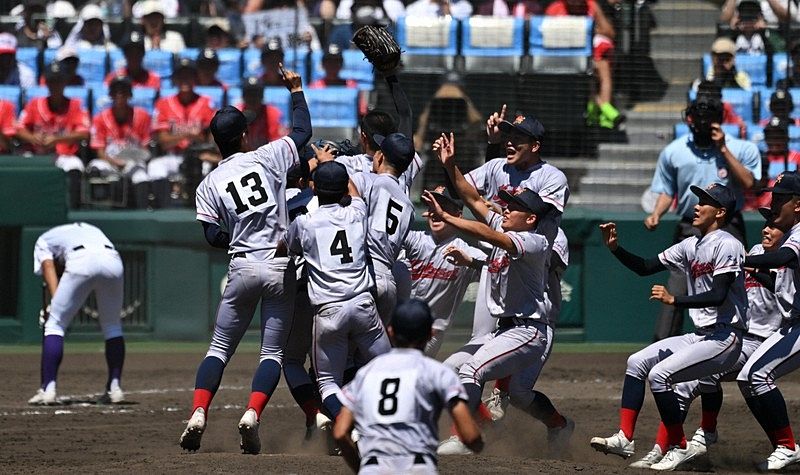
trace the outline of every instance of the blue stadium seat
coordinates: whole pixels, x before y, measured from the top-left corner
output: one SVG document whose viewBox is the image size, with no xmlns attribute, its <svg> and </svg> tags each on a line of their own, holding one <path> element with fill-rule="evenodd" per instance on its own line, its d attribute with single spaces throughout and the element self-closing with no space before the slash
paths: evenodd
<svg viewBox="0 0 800 475">
<path fill-rule="evenodd" d="M 265 102 L 278 108 L 282 112 L 281 120 L 281 124 L 287 126 L 291 124 L 291 95 L 288 90 L 282 87 L 265 87 L 264 98 Z M 242 103 L 242 91 L 240 87 L 233 87 L 228 89 L 227 94 L 227 105 L 231 105 L 237 107 Z"/>
<path fill-rule="evenodd" d="M 529 54 L 532 58 L 530 67 L 532 72 L 551 73 L 582 73 L 587 71 L 589 66 L 589 59 L 592 55 L 593 35 L 593 21 L 591 17 L 573 17 L 569 16 L 559 17 L 533 16 L 530 20 Z"/>
<path fill-rule="evenodd" d="M 150 50 L 145 52 L 145 56 L 143 62 L 144 67 L 155 72 L 163 78 L 172 76 L 173 68 L 173 55 L 171 52 L 160 50 Z"/>
<path fill-rule="evenodd" d="M 87 86 L 102 84 L 109 71 L 109 58 L 106 50 L 96 49 L 82 49 L 78 51 L 79 59 L 77 74 L 83 78 Z M 48 49 L 44 51 L 43 62 L 46 67 L 54 61 L 57 53 L 57 49 Z"/>
<path fill-rule="evenodd" d="M 119 49 L 109 51 L 109 65 L 110 71 L 115 71 L 121 68 L 126 66 L 126 61 L 123 52 Z"/>
<path fill-rule="evenodd" d="M 263 72 L 261 61 L 261 49 L 249 48 L 242 53 L 243 71 L 243 77 L 261 76 Z M 284 66 L 288 69 L 297 71 L 301 74 L 304 74 L 305 62 L 309 51 L 304 47 L 299 49 L 288 49 L 284 50 Z"/>
<path fill-rule="evenodd" d="M 786 78 L 786 74 L 788 63 L 787 56 L 785 52 L 778 53 L 773 53 L 772 59 L 773 75 L 773 84 L 776 84 L 778 80 Z"/>
<path fill-rule="evenodd" d="M 16 54 L 16 58 L 18 62 L 23 64 L 27 66 L 35 73 L 38 78 L 39 74 L 38 61 L 39 53 L 39 49 L 35 47 L 22 47 L 17 49 Z"/>
<path fill-rule="evenodd" d="M 759 119 L 761 120 L 770 118 L 771 114 L 769 110 L 770 100 L 772 94 L 775 90 L 774 88 L 762 87 L 757 89 L 760 94 L 760 102 L 761 106 Z M 792 96 L 794 106 L 794 110 L 791 116 L 796 116 L 800 115 L 800 88 L 790 88 L 789 91 Z"/>
<path fill-rule="evenodd" d="M 79 99 L 82 107 L 85 109 L 89 110 L 89 93 L 90 89 L 82 86 L 69 86 L 65 88 L 64 93 L 66 97 L 73 99 Z M 50 94 L 46 86 L 36 86 L 24 89 L 23 105 L 33 98 L 46 97 Z"/>
<path fill-rule="evenodd" d="M 131 100 L 131 104 L 136 107 L 144 108 L 148 113 L 152 115 L 154 108 L 154 104 L 158 91 L 154 89 L 141 87 L 135 87 L 133 90 L 133 95 Z M 108 94 L 108 88 L 104 85 L 92 87 L 93 105 L 93 115 L 111 106 L 111 99 Z"/>
<path fill-rule="evenodd" d="M 766 152 L 767 148 L 764 138 L 763 127 L 761 127 L 756 124 L 751 124 L 748 128 L 749 140 L 756 143 L 760 151 Z M 792 150 L 800 150 L 800 126 L 791 125 L 789 128 L 789 148 Z"/>
<path fill-rule="evenodd" d="M 224 104 L 225 91 L 221 87 L 211 86 L 195 86 L 195 92 L 199 95 L 206 96 L 211 99 L 211 108 L 216 109 L 221 108 Z M 166 88 L 162 87 L 160 91 L 160 98 L 172 96 L 178 93 L 178 88 L 174 87 Z"/>
<path fill-rule="evenodd" d="M 21 88 L 18 86 L 4 85 L 0 85 L 0 100 L 5 100 L 11 102 L 14 106 L 14 110 L 17 115 L 20 109 L 21 95 Z"/>
<path fill-rule="evenodd" d="M 736 67 L 738 71 L 742 71 L 748 74 L 750 78 L 752 86 L 763 86 L 767 85 L 767 55 L 753 55 L 740 53 L 736 55 Z M 711 56 L 709 52 L 703 55 L 703 77 L 706 77 L 711 67 Z"/>
<path fill-rule="evenodd" d="M 722 95 L 723 101 L 729 103 L 737 114 L 747 123 L 753 122 L 753 101 L 758 92 L 732 88 L 722 88 Z M 689 94 L 689 100 L 694 100 L 696 96 L 696 91 L 690 89 Z"/>
<path fill-rule="evenodd" d="M 508 72 L 513 73 L 519 70 L 520 61 L 524 53 L 525 44 L 524 37 L 524 20 L 520 18 L 497 18 L 489 16 L 473 16 L 461 23 L 462 28 L 461 37 L 461 53 L 465 58 L 465 70 L 475 73 L 486 72 Z"/>
<path fill-rule="evenodd" d="M 322 89 L 309 89 L 306 93 L 309 109 L 314 111 L 314 125 L 320 127 L 343 128 L 356 128 L 358 121 L 357 107 L 358 103 L 358 90 L 344 87 L 331 87 Z"/>
<path fill-rule="evenodd" d="M 218 72 L 218 79 L 228 86 L 236 86 L 241 83 L 242 73 L 242 54 L 240 50 L 233 48 L 225 48 L 217 51 L 220 62 L 220 66 Z"/>
<path fill-rule="evenodd" d="M 681 137 L 690 133 L 690 130 L 687 124 L 683 122 L 675 124 L 673 129 L 675 138 Z M 722 127 L 723 131 L 727 134 L 737 138 L 744 138 L 740 137 L 740 133 L 739 126 L 735 124 L 723 124 Z"/>
<path fill-rule="evenodd" d="M 447 70 L 453 68 L 455 57 L 458 53 L 458 21 L 449 17 L 433 18 L 399 17 L 396 24 L 396 38 L 403 52 L 403 61 L 407 70 Z"/>
<path fill-rule="evenodd" d="M 374 74 L 372 65 L 365 58 L 363 54 L 360 50 L 344 50 L 342 52 L 344 63 L 340 76 L 344 79 L 357 81 L 359 90 L 374 90 Z M 323 51 L 316 51 L 312 53 L 312 81 L 320 79 L 324 77 L 324 70 L 321 65 L 323 55 Z"/>
</svg>

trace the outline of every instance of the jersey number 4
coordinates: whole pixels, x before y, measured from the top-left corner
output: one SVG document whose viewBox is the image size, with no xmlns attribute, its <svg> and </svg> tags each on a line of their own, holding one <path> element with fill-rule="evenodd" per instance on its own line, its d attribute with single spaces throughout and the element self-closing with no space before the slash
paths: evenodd
<svg viewBox="0 0 800 475">
<path fill-rule="evenodd" d="M 384 416 L 389 416 L 395 414 L 398 408 L 398 400 L 397 396 L 399 389 L 400 378 L 387 378 L 382 381 L 380 390 L 381 398 L 378 405 L 378 413 Z"/>
<path fill-rule="evenodd" d="M 341 264 L 353 263 L 352 250 L 348 243 L 346 230 L 339 230 L 335 235 L 332 243 L 330 249 L 331 256 L 341 256 Z"/>
<path fill-rule="evenodd" d="M 234 211 L 237 215 L 245 212 L 250 209 L 247 203 L 244 202 L 239 192 L 239 188 L 249 188 L 251 194 L 247 197 L 247 201 L 252 207 L 257 207 L 267 202 L 269 198 L 267 191 L 263 186 L 262 180 L 260 176 L 257 172 L 252 172 L 242 177 L 239 181 L 239 185 L 234 181 L 229 182 L 225 189 L 231 196 L 236 206 Z"/>
</svg>

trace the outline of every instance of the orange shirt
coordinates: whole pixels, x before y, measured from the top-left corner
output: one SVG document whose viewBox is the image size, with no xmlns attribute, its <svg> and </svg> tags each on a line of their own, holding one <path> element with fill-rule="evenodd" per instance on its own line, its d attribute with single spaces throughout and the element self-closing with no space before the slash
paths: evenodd
<svg viewBox="0 0 800 475">
<path fill-rule="evenodd" d="M 556 0 L 547 7 L 545 11 L 545 15 L 550 16 L 564 16 L 571 14 L 568 12 L 566 4 L 564 0 Z M 594 0 L 586 0 L 587 4 L 587 11 L 586 15 L 589 16 L 594 17 L 597 10 L 597 6 Z"/>
<path fill-rule="evenodd" d="M 159 99 L 156 103 L 153 119 L 152 133 L 165 131 L 175 134 L 186 132 L 199 133 L 208 128 L 215 112 L 210 105 L 211 101 L 208 97 L 198 95 L 195 101 L 185 106 L 180 103 L 177 95 Z M 169 151 L 173 153 L 181 153 L 187 149 L 191 143 L 189 139 L 183 139 Z"/>
<path fill-rule="evenodd" d="M 137 81 L 132 77 L 128 76 L 128 72 L 126 66 L 108 74 L 103 82 L 107 87 L 115 77 L 121 76 L 125 76 L 131 79 L 133 87 L 145 87 L 155 89 L 160 89 L 161 85 L 161 79 L 159 75 L 152 71 L 148 71 L 147 80 L 143 82 Z"/>
<path fill-rule="evenodd" d="M 16 115 L 15 107 L 11 102 L 4 100 L 0 100 L 0 133 L 5 136 L 10 137 L 16 134 L 17 128 L 15 119 Z"/>
<path fill-rule="evenodd" d="M 114 146 L 121 148 L 131 145 L 146 148 L 151 141 L 151 118 L 147 111 L 138 107 L 134 107 L 132 121 L 124 124 L 117 123 L 111 107 L 94 116 L 92 123 L 92 135 L 90 145 L 93 149 L 103 149 L 109 146 Z"/>
<path fill-rule="evenodd" d="M 249 148 L 254 150 L 268 143 L 279 139 L 286 133 L 280 123 L 282 115 L 281 110 L 274 106 L 265 104 L 251 124 L 248 127 L 248 133 L 247 137 Z M 235 106 L 240 110 L 244 110 L 244 104 L 240 103 Z"/>
<path fill-rule="evenodd" d="M 43 133 L 49 135 L 60 135 L 64 133 L 88 132 L 90 128 L 90 122 L 88 112 L 81 107 L 79 99 L 69 99 L 69 105 L 65 114 L 56 114 L 49 109 L 47 97 L 33 98 L 26 106 L 19 118 L 18 130 L 25 128 L 34 133 Z M 79 144 L 57 143 L 54 148 L 48 148 L 32 146 L 34 153 L 40 154 L 55 153 L 59 155 L 75 155 L 79 149 Z"/>
</svg>

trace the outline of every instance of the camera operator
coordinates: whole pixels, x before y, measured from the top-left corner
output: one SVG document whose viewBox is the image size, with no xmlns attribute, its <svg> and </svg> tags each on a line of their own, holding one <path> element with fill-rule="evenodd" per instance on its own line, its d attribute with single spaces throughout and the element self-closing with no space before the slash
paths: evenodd
<svg viewBox="0 0 800 475">
<path fill-rule="evenodd" d="M 652 231 L 657 228 L 661 218 L 672 205 L 673 200 L 677 200 L 676 212 L 680 218 L 674 234 L 674 243 L 693 235 L 696 231 L 692 226 L 697 198 L 689 189 L 693 185 L 703 188 L 712 183 L 721 183 L 731 188 L 737 198 L 737 209 L 725 229 L 746 244 L 744 223 L 741 212 L 744 201 L 744 191 L 752 188 L 761 178 L 761 155 L 754 144 L 725 134 L 722 130 L 723 106 L 718 98 L 708 94 L 698 94 L 697 99 L 690 104 L 683 115 L 692 133 L 676 139 L 661 151 L 651 186 L 651 191 L 659 195 L 654 210 L 644 221 L 645 228 Z M 683 312 L 671 306 L 664 305 L 656 327 L 654 341 L 682 333 Z M 686 295 L 686 282 L 684 276 L 672 273 L 668 285 L 671 295 Z"/>
</svg>

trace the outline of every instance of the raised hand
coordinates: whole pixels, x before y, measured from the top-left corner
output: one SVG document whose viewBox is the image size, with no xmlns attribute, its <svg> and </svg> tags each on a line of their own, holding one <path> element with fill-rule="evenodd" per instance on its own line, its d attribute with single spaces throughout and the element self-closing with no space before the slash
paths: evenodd
<svg viewBox="0 0 800 475">
<path fill-rule="evenodd" d="M 464 267 L 469 266 L 472 262 L 473 258 L 470 256 L 463 250 L 452 245 L 450 245 L 442 251 L 448 261 L 449 262 L 455 265 Z"/>
<path fill-rule="evenodd" d="M 424 190 L 422 196 L 422 200 L 427 204 L 428 208 L 428 216 L 433 218 L 442 219 L 445 213 L 433 194 L 429 190 Z"/>
<path fill-rule="evenodd" d="M 506 104 L 503 104 L 501 110 L 490 115 L 487 121 L 486 126 L 488 141 L 490 143 L 496 144 L 501 142 L 501 132 L 498 125 L 505 120 L 505 117 L 507 108 Z"/>
<path fill-rule="evenodd" d="M 286 87 L 291 93 L 302 91 L 302 79 L 300 75 L 293 71 L 288 70 L 284 69 L 283 63 L 279 63 L 279 68 L 281 76 Z"/>
<path fill-rule="evenodd" d="M 650 300 L 657 300 L 661 302 L 669 305 L 673 305 L 675 300 L 673 296 L 669 293 L 665 286 L 661 285 L 654 285 L 651 290 Z"/>
<path fill-rule="evenodd" d="M 331 148 L 330 149 L 330 144 L 325 144 L 321 149 L 317 147 L 312 143 L 311 146 L 319 163 L 322 163 L 335 160 L 335 156 Z"/>
<path fill-rule="evenodd" d="M 449 137 L 444 133 L 433 143 L 433 150 L 436 152 L 439 159 L 443 166 L 454 165 L 455 149 L 454 133 L 450 132 Z"/>
<path fill-rule="evenodd" d="M 612 251 L 616 250 L 618 246 L 616 224 L 611 222 L 599 225 L 603 238 L 603 244 L 607 247 Z"/>
</svg>

